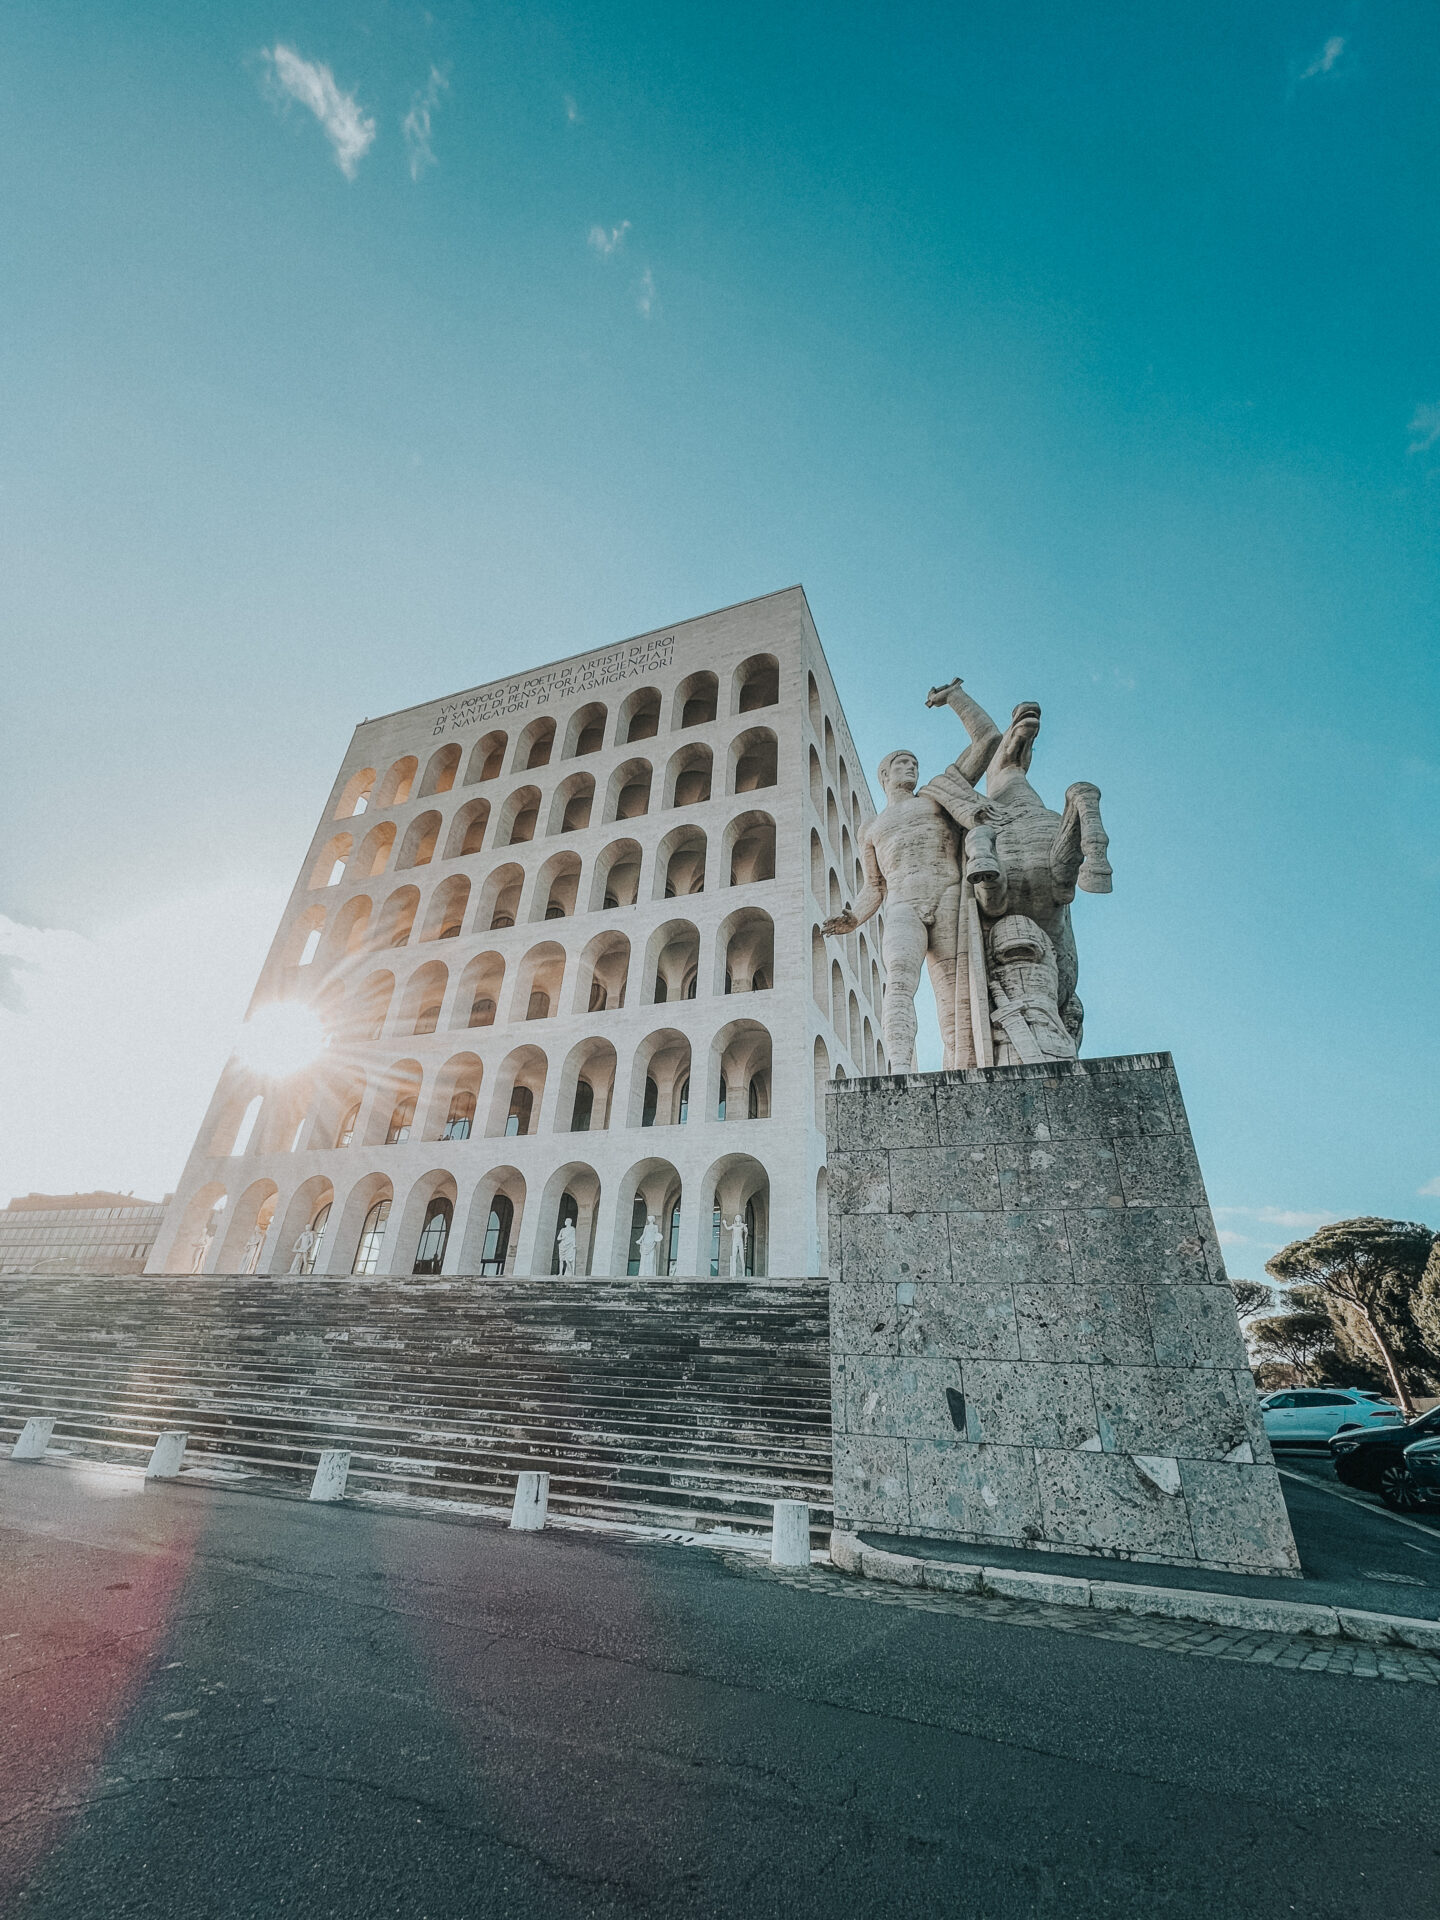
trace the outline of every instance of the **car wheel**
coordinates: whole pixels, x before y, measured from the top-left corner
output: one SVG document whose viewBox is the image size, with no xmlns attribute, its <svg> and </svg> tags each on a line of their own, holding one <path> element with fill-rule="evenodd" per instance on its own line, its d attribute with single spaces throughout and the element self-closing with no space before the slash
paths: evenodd
<svg viewBox="0 0 1440 1920">
<path fill-rule="evenodd" d="M 1381 1470 L 1378 1485 L 1379 1498 L 1392 1510 L 1407 1512 L 1417 1509 L 1422 1503 L 1422 1496 L 1411 1472 L 1402 1460 L 1387 1463 Z"/>
</svg>

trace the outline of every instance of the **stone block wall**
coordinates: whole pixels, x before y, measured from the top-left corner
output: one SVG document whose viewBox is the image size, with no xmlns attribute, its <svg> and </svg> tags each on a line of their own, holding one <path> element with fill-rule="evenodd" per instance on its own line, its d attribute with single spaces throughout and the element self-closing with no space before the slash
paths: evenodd
<svg viewBox="0 0 1440 1920">
<path fill-rule="evenodd" d="M 835 1513 L 836 1526 L 1247 1572 L 1298 1573 L 1298 1562 L 1173 1065 L 1167 1053 L 848 1081 L 827 1099 Z"/>
</svg>

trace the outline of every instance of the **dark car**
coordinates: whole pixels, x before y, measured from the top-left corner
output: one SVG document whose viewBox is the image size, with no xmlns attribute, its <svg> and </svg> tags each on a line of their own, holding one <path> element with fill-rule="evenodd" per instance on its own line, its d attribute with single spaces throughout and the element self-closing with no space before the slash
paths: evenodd
<svg viewBox="0 0 1440 1920">
<path fill-rule="evenodd" d="M 1394 1424 L 1372 1430 L 1336 1435 L 1328 1445 L 1338 1478 L 1351 1485 L 1378 1493 L 1387 1506 L 1400 1511 L 1412 1511 L 1426 1502 L 1405 1460 L 1405 1449 L 1420 1440 L 1440 1437 L 1440 1406 L 1402 1425 Z"/>
<path fill-rule="evenodd" d="M 1418 1440 L 1407 1448 L 1404 1458 L 1416 1491 L 1424 1505 L 1440 1505 L 1440 1436 Z"/>
</svg>

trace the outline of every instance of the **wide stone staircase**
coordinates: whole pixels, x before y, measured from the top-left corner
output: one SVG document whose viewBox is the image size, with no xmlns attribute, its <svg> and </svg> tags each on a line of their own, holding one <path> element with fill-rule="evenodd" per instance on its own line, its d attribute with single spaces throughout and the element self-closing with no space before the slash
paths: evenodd
<svg viewBox="0 0 1440 1920">
<path fill-rule="evenodd" d="M 827 1287 L 821 1282 L 639 1280 L 304 1279 L 0 1276 L 0 1450 L 6 1451 L 31 1415 L 55 1415 L 54 1448 L 143 1464 L 160 1429 L 186 1430 L 189 1469 L 307 1483 L 324 1448 L 350 1448 L 353 1490 L 508 1505 L 519 1470 L 549 1471 L 551 1511 L 579 1519 L 685 1531 L 768 1532 L 775 1499 L 808 1501 L 819 1544 L 830 1527 L 830 1394 Z"/>
</svg>

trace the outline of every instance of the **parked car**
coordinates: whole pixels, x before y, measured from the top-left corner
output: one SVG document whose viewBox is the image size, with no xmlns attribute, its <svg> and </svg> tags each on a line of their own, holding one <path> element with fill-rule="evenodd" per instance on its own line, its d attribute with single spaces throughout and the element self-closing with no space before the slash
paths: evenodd
<svg viewBox="0 0 1440 1920">
<path fill-rule="evenodd" d="M 1380 1498 L 1394 1510 L 1410 1511 L 1424 1502 L 1404 1454 L 1417 1441 L 1440 1437 L 1440 1406 L 1406 1423 L 1372 1430 L 1338 1433 L 1328 1445 L 1338 1478 L 1347 1483 L 1379 1494 Z"/>
<path fill-rule="evenodd" d="M 1404 1461 L 1421 1502 L 1426 1505 L 1440 1505 L 1440 1436 L 1413 1441 L 1405 1450 Z"/>
<path fill-rule="evenodd" d="M 1368 1430 L 1375 1424 L 1398 1425 L 1404 1418 L 1399 1408 L 1382 1396 L 1355 1388 L 1288 1389 L 1265 1396 L 1260 1402 L 1264 1428 L 1272 1445 L 1325 1445 L 1337 1432 L 1349 1429 Z"/>
</svg>

